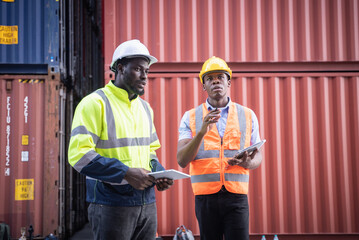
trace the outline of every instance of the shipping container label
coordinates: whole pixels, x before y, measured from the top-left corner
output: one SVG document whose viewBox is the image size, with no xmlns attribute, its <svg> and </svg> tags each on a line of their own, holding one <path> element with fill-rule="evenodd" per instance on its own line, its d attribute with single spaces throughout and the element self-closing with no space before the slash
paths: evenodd
<svg viewBox="0 0 359 240">
<path fill-rule="evenodd" d="M 28 162 L 29 160 L 29 152 L 27 151 L 22 151 L 21 154 L 21 161 L 24 162 Z"/>
<path fill-rule="evenodd" d="M 29 135 L 22 135 L 22 145 L 28 145 L 29 140 L 27 139 L 29 139 Z"/>
<path fill-rule="evenodd" d="M 16 201 L 25 200 L 34 200 L 34 179 L 15 179 L 15 199 Z"/>
<path fill-rule="evenodd" d="M 27 123 L 28 111 L 28 97 L 27 95 L 24 99 L 24 113 L 25 123 Z M 28 145 L 27 143 L 26 145 Z M 28 136 L 27 137 L 28 139 Z"/>
<path fill-rule="evenodd" d="M 5 149 L 6 153 L 5 164 L 5 173 L 4 171 L 5 176 L 10 176 L 10 138 L 11 130 L 10 132 L 11 126 L 10 128 L 11 119 L 10 115 L 11 107 L 11 97 L 9 96 L 7 96 L 6 111 L 7 109 L 6 122 L 6 145 Z"/>
<path fill-rule="evenodd" d="M 18 44 L 18 27 L 17 25 L 11 26 L 0 25 L 0 44 Z"/>
</svg>

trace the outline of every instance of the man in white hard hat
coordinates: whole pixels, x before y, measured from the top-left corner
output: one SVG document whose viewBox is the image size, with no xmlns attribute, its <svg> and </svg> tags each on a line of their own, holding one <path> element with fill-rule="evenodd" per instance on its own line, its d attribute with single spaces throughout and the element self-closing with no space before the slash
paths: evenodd
<svg viewBox="0 0 359 240">
<path fill-rule="evenodd" d="M 195 210 L 200 230 L 201 240 L 222 240 L 223 236 L 227 240 L 249 240 L 249 210 L 247 197 L 249 176 L 249 170 L 257 168 L 261 164 L 262 156 L 258 149 L 251 153 L 246 151 L 243 155 L 236 154 L 239 150 L 260 142 L 258 119 L 252 110 L 231 101 L 227 93 L 231 85 L 232 71 L 223 59 L 216 57 L 211 57 L 205 62 L 199 75 L 203 88 L 208 94 L 207 101 L 199 106 L 188 111 L 184 115 L 180 123 L 177 156 L 178 164 L 184 169 L 189 163 L 192 187 L 195 197 Z"/>
<path fill-rule="evenodd" d="M 90 204 L 88 210 L 89 219 L 95 239 L 111 239 L 132 240 L 136 239 L 151 240 L 155 239 L 157 227 L 157 209 L 156 211 L 154 184 L 160 192 L 167 189 L 174 183 L 169 179 L 155 179 L 147 173 L 164 170 L 157 157 L 155 152 L 160 146 L 153 121 L 153 111 L 149 104 L 138 96 L 144 95 L 144 90 L 150 65 L 157 62 L 156 58 L 150 55 L 148 49 L 139 40 L 130 40 L 119 45 L 113 55 L 111 70 L 115 72 L 115 80 L 111 81 L 104 87 L 85 97 L 77 106 L 74 116 L 68 154 L 69 162 L 78 172 L 86 175 L 87 195 L 87 200 Z"/>
</svg>

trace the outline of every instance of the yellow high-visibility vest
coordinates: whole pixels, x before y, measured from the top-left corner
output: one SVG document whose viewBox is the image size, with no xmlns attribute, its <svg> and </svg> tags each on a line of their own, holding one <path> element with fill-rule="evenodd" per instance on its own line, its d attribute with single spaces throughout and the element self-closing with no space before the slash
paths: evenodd
<svg viewBox="0 0 359 240">
<path fill-rule="evenodd" d="M 81 169 L 89 163 L 99 154 L 104 157 L 117 159 L 129 167 L 134 168 L 142 168 L 150 170 L 150 159 L 157 159 L 155 151 L 160 145 L 153 122 L 153 111 L 147 102 L 138 97 L 129 102 L 128 93 L 124 90 L 117 87 L 111 82 L 104 87 L 85 97 L 79 104 L 76 109 L 72 125 L 72 130 L 68 153 L 69 162 L 77 171 L 81 172 Z"/>
</svg>

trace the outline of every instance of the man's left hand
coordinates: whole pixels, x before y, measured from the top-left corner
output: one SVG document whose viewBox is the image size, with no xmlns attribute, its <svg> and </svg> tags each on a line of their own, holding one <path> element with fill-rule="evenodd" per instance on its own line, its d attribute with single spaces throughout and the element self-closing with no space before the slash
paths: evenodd
<svg viewBox="0 0 359 240">
<path fill-rule="evenodd" d="M 160 179 L 156 179 L 155 182 L 156 186 L 158 191 L 163 191 L 168 189 L 173 185 L 174 181 L 172 179 L 164 178 L 158 178 Z"/>
<path fill-rule="evenodd" d="M 254 158 L 258 151 L 257 149 L 250 154 L 246 151 L 241 158 L 237 158 L 239 157 L 236 155 L 231 159 L 228 160 L 228 164 L 232 166 L 236 165 L 240 166 L 244 168 L 248 168 L 249 165 L 251 160 Z"/>
</svg>

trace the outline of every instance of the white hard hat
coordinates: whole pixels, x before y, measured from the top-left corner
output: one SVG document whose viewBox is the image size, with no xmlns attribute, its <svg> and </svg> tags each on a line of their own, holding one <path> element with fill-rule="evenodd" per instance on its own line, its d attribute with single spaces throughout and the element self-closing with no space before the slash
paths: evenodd
<svg viewBox="0 0 359 240">
<path fill-rule="evenodd" d="M 132 40 L 129 40 L 120 44 L 116 49 L 114 52 L 110 69 L 115 72 L 116 68 L 115 64 L 118 60 L 126 57 L 129 58 L 139 57 L 143 56 L 149 59 L 149 66 L 152 64 L 157 62 L 158 60 L 154 57 L 150 55 L 149 51 L 146 46 L 136 39 Z"/>
</svg>

